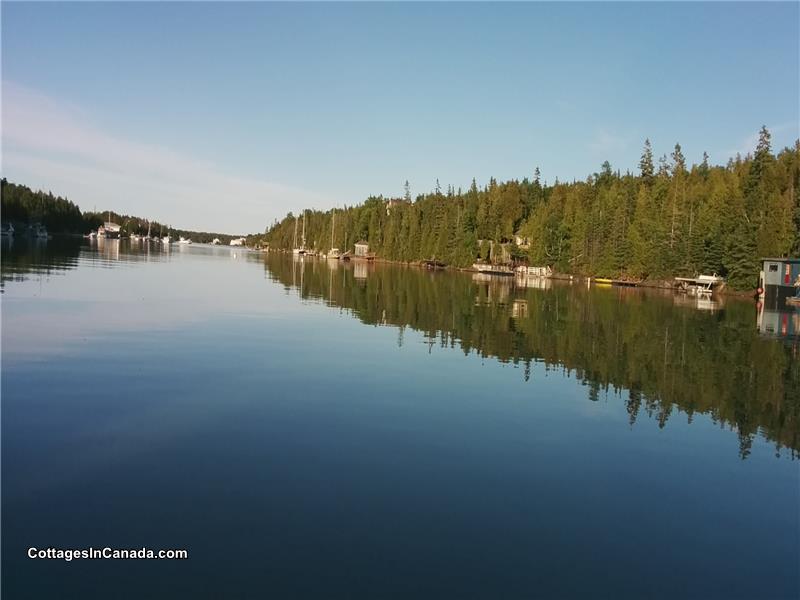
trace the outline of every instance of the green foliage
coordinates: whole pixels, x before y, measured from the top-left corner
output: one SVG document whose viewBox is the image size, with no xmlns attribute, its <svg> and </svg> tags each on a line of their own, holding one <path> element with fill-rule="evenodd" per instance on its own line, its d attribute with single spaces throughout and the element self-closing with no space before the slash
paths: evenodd
<svg viewBox="0 0 800 600">
<path fill-rule="evenodd" d="M 688 166 L 680 144 L 675 144 L 669 159 L 664 154 L 655 167 L 650 142 L 646 139 L 637 176 L 615 172 L 607 161 L 585 181 L 542 185 L 537 167 L 532 180 L 498 182 L 493 178 L 482 188 L 474 181 L 466 192 L 437 189 L 412 201 L 407 181 L 404 198 L 372 197 L 361 205 L 336 211 L 337 247 L 349 250 L 360 237 L 366 239 L 377 256 L 408 262 L 434 258 L 454 266 L 468 266 L 477 258 L 488 259 L 490 246 L 495 248 L 494 257 L 505 256 L 575 274 L 657 279 L 702 273 L 730 275 L 730 285 L 742 289 L 756 286 L 760 257 L 800 251 L 800 142 L 773 155 L 768 131 L 763 127 L 753 156 L 731 160 L 726 166 L 711 166 L 705 152 L 699 165 Z M 324 213 L 308 211 L 307 229 L 316 249 L 325 252 L 331 245 L 323 232 L 330 227 L 331 211 Z M 295 217 L 290 215 L 267 231 L 267 239 L 273 248 L 291 249 Z M 514 246 L 516 235 L 530 240 L 528 249 Z"/>
<path fill-rule="evenodd" d="M 42 223 L 50 232 L 59 233 L 65 233 L 69 232 L 82 233 L 89 230 L 88 224 L 81 213 L 79 207 L 65 198 L 54 196 L 51 192 L 33 191 L 27 187 L 8 182 L 4 177 L 0 182 L 1 194 L 0 207 L 3 222 L 12 222 L 17 224 L 18 229 L 33 223 Z"/>
</svg>

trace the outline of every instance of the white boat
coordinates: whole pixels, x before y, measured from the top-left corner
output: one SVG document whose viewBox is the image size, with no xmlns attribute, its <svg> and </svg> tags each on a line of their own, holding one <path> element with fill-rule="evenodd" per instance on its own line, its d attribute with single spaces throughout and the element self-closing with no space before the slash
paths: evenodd
<svg viewBox="0 0 800 600">
<path fill-rule="evenodd" d="M 690 278 L 678 277 L 674 278 L 675 282 L 675 286 L 678 290 L 695 294 L 711 294 L 720 290 L 725 286 L 725 279 L 715 274 L 711 275 L 700 275 L 694 278 Z"/>
<path fill-rule="evenodd" d="M 221 240 L 218 238 L 214 238 L 211 243 L 213 244 L 211 245 L 219 245 L 221 244 Z"/>
<path fill-rule="evenodd" d="M 167 245 L 171 243 L 171 237 L 168 235 L 165 236 L 161 238 L 161 240 L 162 243 Z"/>
<path fill-rule="evenodd" d="M 230 240 L 229 245 L 232 246 L 244 246 L 246 241 L 246 238 L 242 237 L 238 238 L 235 238 Z"/>
<path fill-rule="evenodd" d="M 340 259 L 341 253 L 339 249 L 335 247 L 331 247 L 326 257 L 327 259 L 336 260 Z M 333 211 L 332 214 L 331 239 L 331 246 L 334 242 L 335 222 L 335 211 Z"/>
<path fill-rule="evenodd" d="M 141 236 L 135 233 L 131 233 L 133 234 L 130 234 L 130 240 L 133 241 L 139 241 L 141 238 Z"/>
<path fill-rule="evenodd" d="M 306 255 L 305 242 L 305 213 L 304 211 L 303 222 L 303 226 L 302 243 L 298 248 L 297 244 L 297 240 L 298 218 L 296 217 L 294 233 L 293 251 L 293 255 Z"/>
<path fill-rule="evenodd" d="M 188 238 L 184 238 L 183 236 L 180 236 L 178 243 L 178 244 L 182 244 L 184 245 L 188 244 L 192 244 L 192 240 Z"/>
</svg>

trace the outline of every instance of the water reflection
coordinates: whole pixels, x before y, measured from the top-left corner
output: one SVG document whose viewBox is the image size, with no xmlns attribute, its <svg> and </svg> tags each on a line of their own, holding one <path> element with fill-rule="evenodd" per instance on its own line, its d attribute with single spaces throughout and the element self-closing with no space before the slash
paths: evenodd
<svg viewBox="0 0 800 600">
<path fill-rule="evenodd" d="M 130 263 L 169 260 L 169 245 L 132 243 L 126 240 L 98 238 L 88 239 L 71 236 L 55 236 L 50 239 L 2 238 L 2 253 L 0 263 L 0 289 L 4 289 L 8 282 L 24 282 L 35 276 L 47 276 L 77 268 L 80 259 L 86 261 L 94 266 L 107 267 L 121 261 Z"/>
<path fill-rule="evenodd" d="M 776 449 L 789 448 L 792 458 L 800 448 L 800 366 L 796 316 L 757 314 L 752 302 L 699 298 L 631 288 L 592 288 L 555 281 L 524 287 L 511 278 L 474 274 L 432 272 L 409 267 L 354 262 L 350 265 L 310 259 L 294 262 L 279 254 L 266 254 L 262 260 L 270 277 L 304 299 L 317 299 L 345 309 L 366 324 L 410 327 L 424 333 L 431 346 L 454 348 L 515 365 L 527 381 L 531 376 L 531 364 L 537 362 L 578 378 L 587 388 L 590 401 L 597 401 L 602 393 L 613 393 L 625 403 L 631 426 L 644 414 L 662 426 L 681 413 L 690 423 L 696 413 L 707 414 L 716 422 L 738 432 L 741 457 L 747 457 L 754 437 L 760 433 L 775 443 Z M 779 331 L 786 337 L 784 343 L 763 337 L 759 331 Z"/>
<path fill-rule="evenodd" d="M 789 340 L 795 340 L 800 339 L 800 309 L 796 308 L 793 309 L 781 310 L 765 308 L 763 304 L 759 304 L 758 309 L 757 324 L 758 330 L 762 335 Z"/>
<path fill-rule="evenodd" d="M 24 281 L 34 276 L 48 276 L 71 269 L 76 268 L 81 245 L 80 240 L 74 239 L 68 239 L 65 244 L 41 238 L 16 237 L 2 237 L 0 245 L 0 292 L 4 291 L 7 284 L 14 281 Z"/>
</svg>

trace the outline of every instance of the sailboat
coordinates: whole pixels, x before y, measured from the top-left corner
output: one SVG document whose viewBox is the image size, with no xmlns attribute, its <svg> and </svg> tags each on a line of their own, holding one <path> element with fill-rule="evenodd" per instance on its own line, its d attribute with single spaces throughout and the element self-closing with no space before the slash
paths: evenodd
<svg viewBox="0 0 800 600">
<path fill-rule="evenodd" d="M 304 212 L 303 225 L 303 243 L 301 247 L 297 247 L 297 236 L 298 222 L 299 218 L 296 217 L 294 232 L 293 249 L 293 255 L 301 255 L 305 254 L 305 214 Z"/>
<path fill-rule="evenodd" d="M 335 209 L 332 213 L 331 239 L 331 247 L 329 252 L 326 258 L 333 260 L 337 260 L 340 258 L 341 254 L 339 249 L 332 246 L 334 242 L 335 220 Z"/>
</svg>

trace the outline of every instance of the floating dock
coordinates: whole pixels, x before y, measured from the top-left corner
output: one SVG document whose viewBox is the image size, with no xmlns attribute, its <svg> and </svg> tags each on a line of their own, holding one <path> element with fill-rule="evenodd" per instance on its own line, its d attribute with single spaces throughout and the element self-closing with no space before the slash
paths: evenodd
<svg viewBox="0 0 800 600">
<path fill-rule="evenodd" d="M 479 263 L 474 263 L 472 266 L 473 270 L 483 274 L 491 275 L 512 276 L 514 275 L 514 271 L 510 266 Z"/>
</svg>

